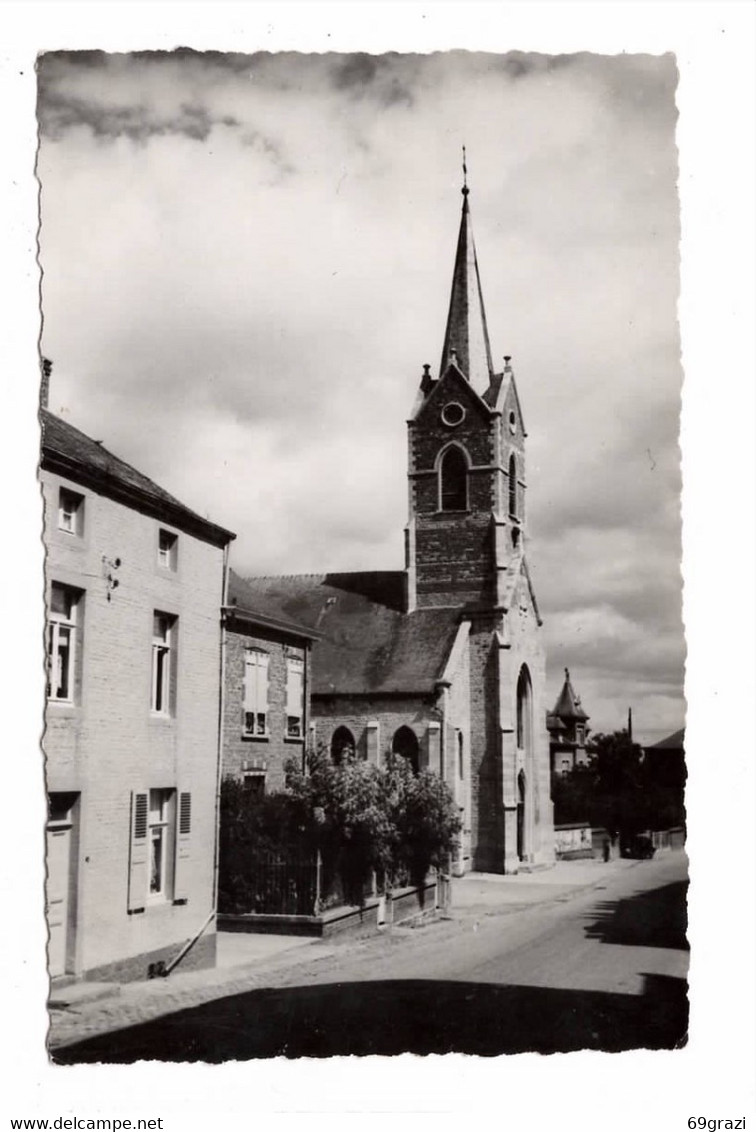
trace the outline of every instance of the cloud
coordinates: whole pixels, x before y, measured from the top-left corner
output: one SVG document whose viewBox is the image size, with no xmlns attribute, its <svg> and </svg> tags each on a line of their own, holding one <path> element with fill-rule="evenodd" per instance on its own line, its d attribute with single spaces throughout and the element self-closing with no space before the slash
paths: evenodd
<svg viewBox="0 0 756 1132">
<path fill-rule="evenodd" d="M 529 434 L 527 466 L 530 559 L 550 650 L 550 688 L 556 697 L 562 666 L 569 664 L 588 710 L 606 728 L 628 704 L 653 703 L 654 726 L 680 727 L 683 714 L 678 429 L 681 372 L 677 321 L 679 223 L 673 57 L 452 53 L 421 55 L 222 54 L 181 51 L 124 55 L 50 53 L 39 58 L 41 251 L 45 354 L 53 358 L 52 405 L 198 510 L 238 533 L 233 556 L 242 573 L 399 568 L 406 511 L 406 421 L 424 362 L 436 365 L 441 349 L 459 216 L 462 144 L 467 148 L 471 206 L 494 357 L 512 353 Z"/>
</svg>

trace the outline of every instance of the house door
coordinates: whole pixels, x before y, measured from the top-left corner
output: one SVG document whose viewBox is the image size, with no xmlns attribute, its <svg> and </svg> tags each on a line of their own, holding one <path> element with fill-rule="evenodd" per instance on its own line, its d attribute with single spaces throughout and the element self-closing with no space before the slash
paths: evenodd
<svg viewBox="0 0 756 1132">
<path fill-rule="evenodd" d="M 71 836 L 71 825 L 56 824 L 48 826 L 47 836 L 47 915 L 49 936 L 48 949 L 49 975 L 54 977 L 65 973 L 67 948 L 70 886 Z"/>
<path fill-rule="evenodd" d="M 49 936 L 48 943 L 48 967 L 51 978 L 66 973 L 72 941 L 70 937 L 73 916 L 71 867 L 74 842 L 74 816 L 77 812 L 78 795 L 73 793 L 50 793 L 48 800 L 48 818 L 46 834 L 46 910 Z"/>
</svg>

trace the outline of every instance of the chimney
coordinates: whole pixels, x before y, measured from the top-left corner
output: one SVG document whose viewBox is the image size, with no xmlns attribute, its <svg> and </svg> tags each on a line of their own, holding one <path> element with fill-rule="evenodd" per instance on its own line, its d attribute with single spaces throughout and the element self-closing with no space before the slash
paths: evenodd
<svg viewBox="0 0 756 1132">
<path fill-rule="evenodd" d="M 49 398 L 49 390 L 50 380 L 53 364 L 49 359 L 42 357 L 40 363 L 41 373 L 39 402 L 40 408 L 48 408 Z"/>
</svg>

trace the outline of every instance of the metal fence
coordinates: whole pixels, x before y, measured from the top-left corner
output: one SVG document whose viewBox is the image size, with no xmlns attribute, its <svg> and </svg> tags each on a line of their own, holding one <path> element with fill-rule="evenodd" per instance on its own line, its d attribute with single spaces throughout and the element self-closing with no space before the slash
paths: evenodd
<svg viewBox="0 0 756 1132">
<path fill-rule="evenodd" d="M 248 862 L 247 886 L 250 898 L 249 912 L 288 915 L 314 915 L 318 909 L 320 894 L 320 869 L 318 857 L 291 858 L 272 852 L 256 854 L 254 861 Z"/>
<path fill-rule="evenodd" d="M 373 873 L 367 877 L 350 879 L 343 858 L 330 859 L 318 853 L 291 855 L 275 850 L 258 850 L 245 856 L 243 864 L 243 890 L 236 893 L 233 908 L 221 899 L 221 912 L 311 916 L 335 907 L 361 905 L 386 889 L 386 879 Z M 410 877 L 403 871 L 392 877 L 388 889 L 395 889 L 410 886 Z"/>
</svg>

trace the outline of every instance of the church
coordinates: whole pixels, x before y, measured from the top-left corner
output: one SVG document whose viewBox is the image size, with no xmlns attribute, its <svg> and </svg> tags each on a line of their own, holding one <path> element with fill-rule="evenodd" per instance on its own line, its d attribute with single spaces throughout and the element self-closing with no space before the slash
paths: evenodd
<svg viewBox="0 0 756 1132">
<path fill-rule="evenodd" d="M 506 356 L 500 373 L 494 370 L 465 182 L 448 315 L 437 377 L 424 365 L 408 426 L 408 520 L 405 532 L 405 565 L 402 571 L 240 578 L 231 573 L 228 602 L 313 630 L 307 742 L 338 761 L 347 750 L 376 763 L 392 750 L 407 758 L 418 772 L 426 767 L 443 776 L 458 803 L 463 829 L 454 872 L 473 870 L 512 873 L 553 863 L 554 841 L 545 696 L 545 659 L 540 616 L 527 563 L 526 431 L 510 358 Z"/>
</svg>

